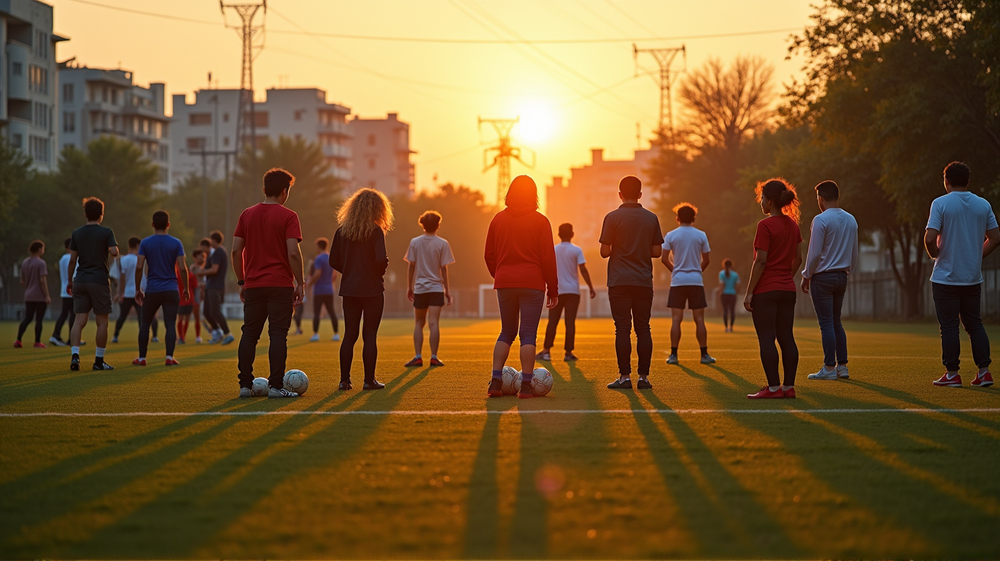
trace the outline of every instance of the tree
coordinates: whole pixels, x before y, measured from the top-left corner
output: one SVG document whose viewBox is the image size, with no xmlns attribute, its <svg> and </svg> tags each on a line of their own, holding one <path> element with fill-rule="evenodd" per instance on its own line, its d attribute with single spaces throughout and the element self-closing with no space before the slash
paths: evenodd
<svg viewBox="0 0 1000 561">
<path fill-rule="evenodd" d="M 11 288 L 16 284 L 13 279 L 13 265 L 19 261 L 18 257 L 23 259 L 25 244 L 20 243 L 22 230 L 16 222 L 21 193 L 33 175 L 30 168 L 31 160 L 22 152 L 9 143 L 6 138 L 0 137 L 0 202 L 0 253 L 0 276 L 4 289 L 4 302 L 9 302 L 11 298 Z"/>
</svg>

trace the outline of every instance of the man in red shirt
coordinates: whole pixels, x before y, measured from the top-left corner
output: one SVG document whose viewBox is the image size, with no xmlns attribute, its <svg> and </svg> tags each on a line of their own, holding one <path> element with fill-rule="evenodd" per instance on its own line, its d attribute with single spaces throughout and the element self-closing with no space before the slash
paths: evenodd
<svg viewBox="0 0 1000 561">
<path fill-rule="evenodd" d="M 301 303 L 303 298 L 303 261 L 299 244 L 302 238 L 298 214 L 284 206 L 295 179 L 289 172 L 279 168 L 272 168 L 262 177 L 265 201 L 244 210 L 240 217 L 234 234 L 232 252 L 233 268 L 240 287 L 240 297 L 244 304 L 244 320 L 238 355 L 240 397 L 250 397 L 257 343 L 263 330 L 264 322 L 268 321 L 270 377 L 268 398 L 298 397 L 297 393 L 283 389 L 283 382 L 287 352 L 287 335 L 291 322 L 293 308 Z"/>
</svg>

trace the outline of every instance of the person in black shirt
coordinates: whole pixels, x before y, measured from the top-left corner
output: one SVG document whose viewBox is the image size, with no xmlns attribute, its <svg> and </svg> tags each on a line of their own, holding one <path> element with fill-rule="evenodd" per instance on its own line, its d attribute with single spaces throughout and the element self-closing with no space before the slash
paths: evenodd
<svg viewBox="0 0 1000 561">
<path fill-rule="evenodd" d="M 377 334 L 384 307 L 384 275 L 389 265 L 384 235 L 392 228 L 393 216 L 391 204 L 384 194 L 372 188 L 362 188 L 347 199 L 339 210 L 337 218 L 340 225 L 332 240 L 329 262 L 333 269 L 341 273 L 340 295 L 343 299 L 343 307 L 345 331 L 340 350 L 341 390 L 353 389 L 350 378 L 355 344 L 361 334 L 364 342 L 363 359 L 365 376 L 363 389 L 370 390 L 385 388 L 375 378 L 377 355 Z M 362 316 L 364 320 L 363 332 L 361 328 Z"/>
<path fill-rule="evenodd" d="M 227 251 L 222 245 L 224 238 L 222 232 L 216 230 L 210 233 L 211 249 L 210 255 L 206 261 L 206 266 L 199 272 L 207 277 L 205 288 L 205 315 L 213 329 L 212 338 L 210 344 L 220 343 L 226 345 L 233 342 L 235 338 L 230 332 L 222 307 L 224 300 L 228 259 Z"/>
</svg>

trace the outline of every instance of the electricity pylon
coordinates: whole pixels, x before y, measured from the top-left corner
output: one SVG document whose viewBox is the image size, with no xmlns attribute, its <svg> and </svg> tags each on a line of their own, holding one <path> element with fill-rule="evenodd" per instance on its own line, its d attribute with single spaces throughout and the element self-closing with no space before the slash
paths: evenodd
<svg viewBox="0 0 1000 561">
<path fill-rule="evenodd" d="M 678 54 L 683 54 L 684 67 L 680 72 L 686 71 L 686 46 L 667 48 L 639 49 L 634 43 L 633 46 L 636 77 L 641 73 L 651 76 L 658 83 L 660 90 L 659 131 L 662 135 L 666 136 L 669 146 L 674 146 L 674 134 L 672 113 L 671 86 L 675 77 L 672 72 L 673 63 Z M 658 64 L 658 69 L 643 69 L 638 62 L 639 55 L 643 53 L 649 53 Z"/>
<path fill-rule="evenodd" d="M 535 153 L 529 149 L 511 145 L 511 132 L 513 128 L 519 121 L 519 117 L 512 119 L 484 119 L 478 116 L 478 125 L 481 133 L 482 124 L 487 123 L 492 125 L 498 136 L 497 144 L 484 150 L 483 157 L 484 164 L 483 173 L 495 166 L 498 170 L 497 189 L 497 205 L 500 206 L 511 181 L 510 160 L 515 159 L 530 168 L 535 166 Z M 530 164 L 521 158 L 522 150 L 530 153 L 533 160 Z M 488 160 L 492 154 L 492 161 Z"/>
</svg>

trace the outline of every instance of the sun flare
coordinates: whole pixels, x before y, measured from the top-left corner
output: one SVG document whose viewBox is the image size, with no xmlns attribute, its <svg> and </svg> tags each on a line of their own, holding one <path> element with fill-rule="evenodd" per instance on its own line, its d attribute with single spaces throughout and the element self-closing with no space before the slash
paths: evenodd
<svg viewBox="0 0 1000 561">
<path fill-rule="evenodd" d="M 555 135 L 558 123 L 557 114 L 550 105 L 540 102 L 531 102 L 523 106 L 518 113 L 520 120 L 516 131 L 522 140 L 530 146 L 544 144 L 551 140 Z"/>
</svg>

